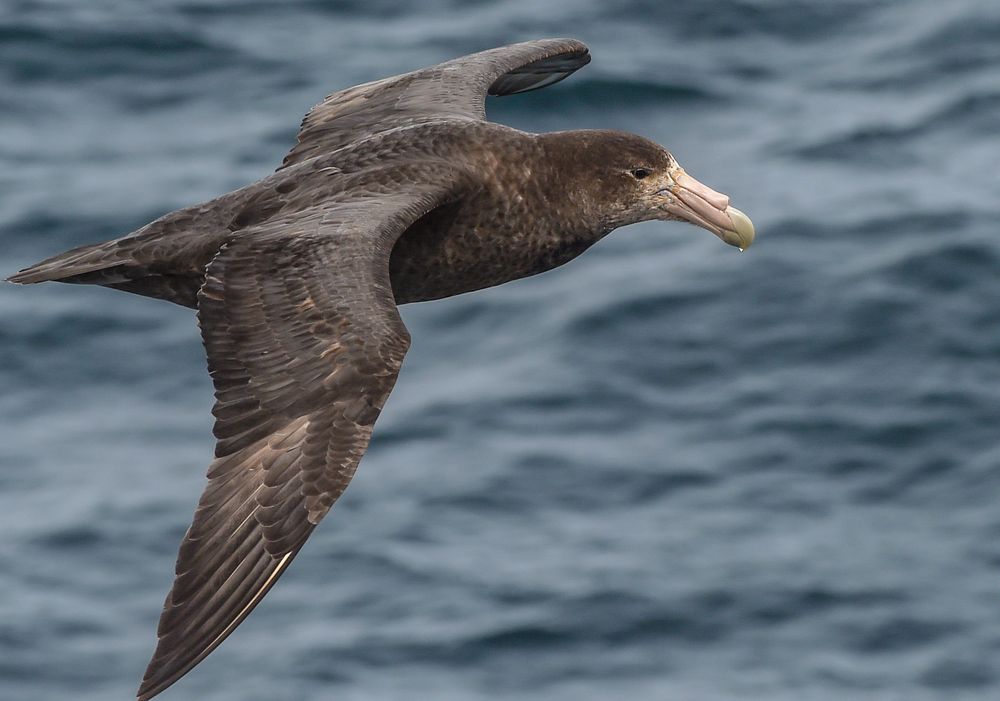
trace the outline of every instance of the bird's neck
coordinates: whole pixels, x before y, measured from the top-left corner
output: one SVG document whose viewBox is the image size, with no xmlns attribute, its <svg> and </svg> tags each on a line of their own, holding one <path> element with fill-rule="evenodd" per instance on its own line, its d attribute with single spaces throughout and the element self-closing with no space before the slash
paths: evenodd
<svg viewBox="0 0 1000 701">
<path fill-rule="evenodd" d="M 601 195 L 602 184 L 599 171 L 595 171 L 588 158 L 587 145 L 590 140 L 598 138 L 601 132 L 585 130 L 575 130 L 536 135 L 537 148 L 535 157 L 538 165 L 534 185 L 556 215 L 552 220 L 559 223 L 561 230 L 555 233 L 570 239 L 587 240 L 592 244 L 622 223 L 614 221 L 614 212 L 608 208 L 606 198 Z"/>
</svg>

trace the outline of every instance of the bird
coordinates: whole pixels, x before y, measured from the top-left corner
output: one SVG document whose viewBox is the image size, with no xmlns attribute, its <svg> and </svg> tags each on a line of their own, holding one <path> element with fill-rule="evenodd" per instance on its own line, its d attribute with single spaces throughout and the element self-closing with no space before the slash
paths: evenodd
<svg viewBox="0 0 1000 701">
<path fill-rule="evenodd" d="M 174 211 L 119 239 L 66 251 L 8 277 L 9 282 L 93 284 L 159 299 L 195 309 L 214 389 L 215 452 L 193 520 L 179 547 L 175 578 L 160 617 L 156 647 L 137 693 L 138 701 L 148 701 L 189 672 L 234 631 L 277 581 L 353 477 L 411 343 L 399 314 L 398 305 L 453 296 L 548 271 L 573 259 L 616 228 L 650 219 L 691 222 L 743 251 L 755 240 L 754 224 L 723 195 L 688 175 L 666 148 L 642 136 L 611 130 L 577 130 L 532 134 L 486 120 L 485 98 L 527 92 L 554 84 L 591 62 L 588 46 L 574 39 L 541 39 L 481 51 L 421 69 L 334 92 L 305 114 L 294 145 L 273 174 L 209 201 Z"/>
</svg>

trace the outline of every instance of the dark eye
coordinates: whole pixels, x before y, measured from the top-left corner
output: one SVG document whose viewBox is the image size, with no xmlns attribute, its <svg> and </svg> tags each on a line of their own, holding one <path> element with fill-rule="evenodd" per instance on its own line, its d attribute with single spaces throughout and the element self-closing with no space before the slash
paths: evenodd
<svg viewBox="0 0 1000 701">
<path fill-rule="evenodd" d="M 630 174 L 637 179 L 643 179 L 650 175 L 651 175 L 651 170 L 644 168 L 637 168 L 630 171 Z"/>
</svg>

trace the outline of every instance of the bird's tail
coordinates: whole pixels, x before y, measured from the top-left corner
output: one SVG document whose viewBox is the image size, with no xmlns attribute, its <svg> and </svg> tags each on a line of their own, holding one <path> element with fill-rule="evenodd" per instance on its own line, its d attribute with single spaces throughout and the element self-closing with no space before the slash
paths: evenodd
<svg viewBox="0 0 1000 701">
<path fill-rule="evenodd" d="M 48 281 L 92 283 L 103 284 L 116 274 L 112 271 L 130 260 L 130 256 L 120 240 L 78 247 L 39 262 L 7 278 L 8 281 L 19 284 L 30 284 Z"/>
</svg>

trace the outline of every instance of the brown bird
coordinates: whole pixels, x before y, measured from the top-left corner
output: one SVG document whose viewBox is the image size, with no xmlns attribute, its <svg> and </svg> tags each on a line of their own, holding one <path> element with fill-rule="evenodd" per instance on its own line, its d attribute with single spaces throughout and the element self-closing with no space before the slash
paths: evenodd
<svg viewBox="0 0 1000 701">
<path fill-rule="evenodd" d="M 666 149 L 642 137 L 614 131 L 572 131 L 534 135 L 486 121 L 485 96 L 521 93 L 556 83 L 591 61 L 587 46 L 575 40 L 553 38 L 502 47 L 333 93 L 306 115 L 294 145 L 275 174 L 210 201 L 169 213 L 123 238 L 62 253 L 10 277 L 16 283 L 58 282 L 101 285 L 196 308 L 215 391 L 215 458 L 208 470 L 208 483 L 179 551 L 175 579 L 160 620 L 157 646 L 138 693 L 140 701 L 156 696 L 199 663 L 242 622 L 286 569 L 312 531 L 346 487 L 368 445 L 374 423 L 393 386 L 411 339 L 397 312 L 397 304 L 447 297 L 533 275 L 571 260 L 617 227 L 652 219 L 689 221 L 743 250 L 754 240 L 753 224 L 723 196 L 686 174 Z"/>
</svg>

